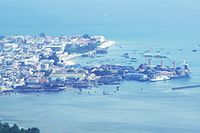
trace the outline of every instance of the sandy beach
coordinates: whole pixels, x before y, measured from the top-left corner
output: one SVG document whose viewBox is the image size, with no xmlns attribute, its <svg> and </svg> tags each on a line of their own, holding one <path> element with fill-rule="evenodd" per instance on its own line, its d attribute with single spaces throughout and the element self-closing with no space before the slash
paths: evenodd
<svg viewBox="0 0 200 133">
<path fill-rule="evenodd" d="M 110 47 L 114 44 L 116 43 L 113 41 L 106 41 L 104 42 L 99 46 L 97 47 L 100 48 L 106 48 Z"/>
</svg>

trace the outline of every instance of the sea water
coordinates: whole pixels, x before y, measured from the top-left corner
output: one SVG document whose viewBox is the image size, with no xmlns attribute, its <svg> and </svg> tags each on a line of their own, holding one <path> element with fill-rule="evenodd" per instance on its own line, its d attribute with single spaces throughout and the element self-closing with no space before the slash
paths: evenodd
<svg viewBox="0 0 200 133">
<path fill-rule="evenodd" d="M 101 86 L 89 90 L 85 90 L 81 93 L 75 90 L 68 90 L 64 92 L 56 93 L 39 93 L 0 95 L 0 119 L 4 122 L 16 123 L 23 127 L 30 127 L 35 126 L 40 128 L 42 133 L 106 133 L 110 132 L 115 133 L 161 133 L 159 132 L 169 133 L 173 132 L 180 133 L 195 133 L 200 132 L 200 88 L 180 90 L 172 91 L 172 87 L 200 84 L 200 64 L 199 60 L 200 56 L 200 29 L 200 12 L 198 7 L 199 3 L 197 0 L 186 1 L 182 0 L 169 1 L 165 0 L 154 0 L 150 1 L 138 0 L 121 0 L 117 1 L 111 0 L 93 1 L 85 0 L 87 1 L 78 0 L 67 2 L 63 0 L 51 1 L 44 0 L 42 1 L 37 0 L 29 2 L 22 0 L 17 1 L 11 0 L 0 0 L 0 9 L 1 13 L 0 30 L 1 34 L 10 35 L 18 34 L 23 35 L 35 35 L 44 32 L 49 35 L 72 35 L 88 33 L 98 35 L 103 35 L 109 40 L 117 41 L 113 46 L 109 48 L 109 53 L 105 55 L 100 55 L 94 58 L 78 58 L 74 61 L 83 65 L 111 64 L 130 65 L 136 68 L 139 64 L 149 61 L 141 56 L 144 51 L 149 50 L 153 53 L 157 51 L 167 55 L 170 60 L 176 60 L 176 64 L 179 65 L 186 59 L 189 63 L 192 71 L 191 78 L 156 82 L 136 82 L 138 81 L 121 82 L 119 91 L 116 91 L 116 86 Z M 121 55 L 128 52 L 131 57 L 137 58 L 137 62 L 130 62 L 130 59 L 124 59 Z M 172 63 L 168 60 L 164 60 L 164 64 L 172 67 Z M 160 60 L 156 59 L 151 61 L 154 64 L 160 63 Z M 103 95 L 104 91 L 110 95 Z M 193 49 L 197 49 L 197 52 L 192 52 Z"/>
</svg>

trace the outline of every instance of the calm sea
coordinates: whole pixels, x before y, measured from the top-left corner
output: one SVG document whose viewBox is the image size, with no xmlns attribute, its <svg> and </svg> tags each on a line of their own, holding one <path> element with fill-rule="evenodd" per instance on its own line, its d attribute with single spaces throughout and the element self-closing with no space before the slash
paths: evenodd
<svg viewBox="0 0 200 133">
<path fill-rule="evenodd" d="M 192 70 L 191 78 L 187 79 L 180 79 L 153 83 L 130 82 L 122 82 L 119 92 L 115 92 L 117 86 L 103 86 L 90 90 L 86 90 L 80 95 L 74 90 L 58 93 L 18 94 L 4 95 L 0 96 L 0 120 L 12 123 L 16 123 L 24 127 L 29 127 L 36 126 L 40 128 L 42 133 L 106 133 L 110 132 L 115 133 L 173 133 L 196 133 L 200 132 L 200 88 L 172 91 L 171 88 L 179 86 L 200 84 L 200 64 L 199 60 L 200 56 L 200 21 L 199 0 L 176 0 L 172 1 L 166 0 L 153 0 L 149 1 L 143 0 L 103 0 L 99 1 L 85 0 L 74 0 L 69 2 L 64 0 L 48 1 L 50 0 L 36 0 L 32 1 L 20 0 L 0 0 L 0 34 L 9 35 L 36 35 L 43 31 L 49 35 L 72 35 L 88 33 L 98 35 L 103 35 L 109 40 L 116 41 L 116 44 L 111 47 L 107 55 L 92 58 L 76 59 L 75 62 L 83 64 L 112 64 L 131 65 L 135 67 L 146 61 L 140 54 L 146 50 L 152 49 L 152 52 L 159 51 L 164 54 L 166 53 L 169 58 L 177 61 L 177 65 L 181 65 L 182 61 L 186 59 L 189 63 Z M 131 63 L 129 59 L 125 59 L 120 56 L 127 52 L 133 57 L 137 58 L 137 62 Z M 168 65 L 172 65 L 167 59 L 163 62 Z M 153 60 L 153 63 L 159 63 L 159 60 Z M 109 95 L 102 95 L 105 90 Z M 193 49 L 197 49 L 197 52 L 192 52 Z"/>
</svg>

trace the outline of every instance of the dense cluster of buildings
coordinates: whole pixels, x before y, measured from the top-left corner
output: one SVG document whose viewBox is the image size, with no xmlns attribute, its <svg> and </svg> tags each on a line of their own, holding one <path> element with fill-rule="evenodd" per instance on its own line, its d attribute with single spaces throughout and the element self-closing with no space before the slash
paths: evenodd
<svg viewBox="0 0 200 133">
<path fill-rule="evenodd" d="M 54 80 L 58 79 L 65 77 L 66 71 L 65 67 L 69 65 L 69 60 L 74 57 L 78 56 L 81 54 L 93 51 L 100 45 L 105 42 L 105 38 L 102 36 L 91 36 L 87 35 L 79 36 L 74 36 L 70 37 L 66 36 L 45 36 L 43 33 L 39 36 L 1 36 L 0 39 L 0 86 L 1 90 L 9 90 L 16 87 L 26 85 L 41 84 L 46 83 L 51 81 L 49 80 Z M 75 74 L 74 76 L 79 76 L 79 74 Z M 81 49 L 85 49 L 82 52 Z"/>
</svg>

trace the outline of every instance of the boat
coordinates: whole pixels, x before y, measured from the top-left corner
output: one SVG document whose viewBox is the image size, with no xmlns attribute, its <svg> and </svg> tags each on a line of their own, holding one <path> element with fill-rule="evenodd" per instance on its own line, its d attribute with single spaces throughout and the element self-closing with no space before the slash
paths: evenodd
<svg viewBox="0 0 200 133">
<path fill-rule="evenodd" d="M 169 80 L 171 78 L 169 76 L 163 75 L 157 75 L 156 77 L 150 78 L 151 83 L 152 82 L 161 81 Z"/>
<path fill-rule="evenodd" d="M 127 58 L 131 58 L 130 57 L 128 53 L 124 53 L 121 57 Z"/>
<path fill-rule="evenodd" d="M 150 54 L 147 53 L 143 54 L 143 57 L 153 57 L 153 54 Z"/>
<path fill-rule="evenodd" d="M 108 53 L 107 49 L 108 51 L 108 48 L 97 48 L 96 51 L 97 54 L 104 54 Z"/>
<path fill-rule="evenodd" d="M 197 49 L 193 49 L 192 52 L 197 52 Z"/>
<path fill-rule="evenodd" d="M 2 87 L 1 85 L 0 89 L 0 93 L 7 92 L 13 92 L 15 90 L 13 88 L 7 87 Z"/>
<path fill-rule="evenodd" d="M 160 55 L 156 55 L 153 57 L 158 58 L 167 58 L 167 56 Z"/>
</svg>

